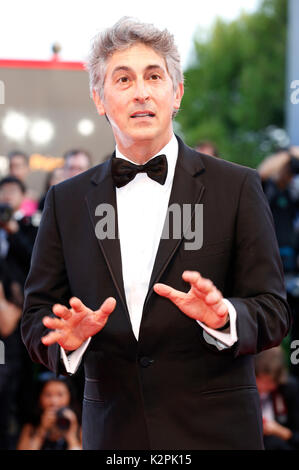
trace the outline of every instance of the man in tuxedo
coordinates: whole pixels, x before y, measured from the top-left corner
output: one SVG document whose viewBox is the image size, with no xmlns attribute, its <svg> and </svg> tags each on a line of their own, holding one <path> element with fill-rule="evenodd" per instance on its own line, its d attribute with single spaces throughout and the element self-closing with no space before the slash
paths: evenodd
<svg viewBox="0 0 299 470">
<path fill-rule="evenodd" d="M 22 326 L 23 339 L 33 360 L 42 363 L 57 373 L 74 373 L 83 359 L 85 372 L 85 385 L 83 405 L 83 448 L 88 449 L 260 449 L 263 445 L 260 409 L 254 371 L 254 353 L 280 343 L 289 329 L 290 317 L 284 289 L 281 265 L 270 212 L 257 173 L 253 170 L 199 153 L 186 146 L 173 132 L 172 118 L 179 109 L 183 93 L 183 78 L 178 53 L 170 33 L 124 17 L 118 23 L 95 38 L 88 64 L 92 94 L 99 114 L 107 117 L 114 133 L 116 148 L 111 159 L 51 188 L 48 194 L 27 280 Z M 203 243 L 186 244 L 194 226 L 201 230 Z M 115 237 L 113 230 L 105 237 L 99 227 L 103 220 L 115 222 Z M 177 217 L 167 217 L 174 207 L 179 209 L 181 233 L 178 237 Z M 173 231 L 164 229 L 171 218 Z M 202 220 L 197 218 L 202 206 Z"/>
</svg>

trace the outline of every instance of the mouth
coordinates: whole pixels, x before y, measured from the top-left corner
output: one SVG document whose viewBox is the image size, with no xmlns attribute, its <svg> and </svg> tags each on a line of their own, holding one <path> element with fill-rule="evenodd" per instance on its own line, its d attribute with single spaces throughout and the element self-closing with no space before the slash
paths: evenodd
<svg viewBox="0 0 299 470">
<path fill-rule="evenodd" d="M 155 114 L 153 112 L 149 111 L 145 110 L 147 111 L 139 111 L 135 112 L 129 116 L 132 118 L 151 118 L 155 117 Z"/>
</svg>

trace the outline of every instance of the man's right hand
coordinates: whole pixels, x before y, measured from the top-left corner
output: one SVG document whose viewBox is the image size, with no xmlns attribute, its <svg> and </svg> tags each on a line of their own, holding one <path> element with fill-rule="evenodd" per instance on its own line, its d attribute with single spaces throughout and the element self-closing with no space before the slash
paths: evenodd
<svg viewBox="0 0 299 470">
<path fill-rule="evenodd" d="M 48 328 L 54 330 L 43 336 L 41 340 L 44 345 L 49 346 L 57 342 L 64 350 L 71 351 L 78 349 L 89 337 L 93 336 L 101 330 L 105 325 L 109 317 L 116 305 L 116 300 L 112 297 L 107 298 L 97 311 L 93 311 L 85 306 L 80 299 L 74 297 L 70 299 L 70 309 L 60 304 L 55 304 L 52 309 L 53 313 L 60 318 L 55 318 L 47 316 L 43 318 L 43 324 Z"/>
</svg>

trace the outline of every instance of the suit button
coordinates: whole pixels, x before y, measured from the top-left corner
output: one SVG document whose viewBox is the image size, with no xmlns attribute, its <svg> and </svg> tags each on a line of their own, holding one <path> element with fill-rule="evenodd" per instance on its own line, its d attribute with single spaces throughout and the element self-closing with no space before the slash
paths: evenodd
<svg viewBox="0 0 299 470">
<path fill-rule="evenodd" d="M 154 360 L 144 356 L 139 359 L 139 362 L 142 367 L 147 367 L 154 363 Z"/>
</svg>

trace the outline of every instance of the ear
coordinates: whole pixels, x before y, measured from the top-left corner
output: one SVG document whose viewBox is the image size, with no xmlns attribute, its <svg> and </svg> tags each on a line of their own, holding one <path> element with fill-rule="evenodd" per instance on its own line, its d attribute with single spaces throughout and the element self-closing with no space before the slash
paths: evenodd
<svg viewBox="0 0 299 470">
<path fill-rule="evenodd" d="M 179 84 L 175 93 L 174 105 L 173 107 L 178 110 L 180 107 L 181 102 L 184 92 L 184 87 L 183 83 L 179 83 Z"/>
<path fill-rule="evenodd" d="M 93 100 L 98 111 L 99 115 L 105 115 L 105 111 L 103 103 L 98 94 L 95 90 L 94 88 L 92 93 L 93 95 Z"/>
</svg>

